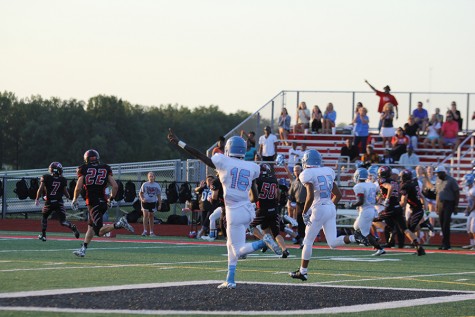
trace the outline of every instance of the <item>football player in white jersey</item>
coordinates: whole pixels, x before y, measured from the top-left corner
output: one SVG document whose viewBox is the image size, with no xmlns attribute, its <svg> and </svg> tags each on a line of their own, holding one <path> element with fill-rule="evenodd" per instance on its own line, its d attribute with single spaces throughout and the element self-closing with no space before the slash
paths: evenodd
<svg viewBox="0 0 475 317">
<path fill-rule="evenodd" d="M 370 232 L 375 213 L 376 196 L 377 192 L 376 187 L 373 183 L 366 182 L 369 176 L 368 171 L 364 168 L 358 168 L 353 175 L 353 179 L 356 185 L 353 188 L 357 201 L 353 203 L 349 203 L 347 207 L 352 208 L 357 207 L 359 214 L 354 224 L 355 236 L 362 235 L 366 245 L 371 245 L 378 250 L 372 255 L 379 256 L 386 253 L 384 249 L 380 245 L 375 237 Z"/>
<path fill-rule="evenodd" d="M 470 244 L 462 247 L 465 249 L 475 250 L 475 188 L 473 185 L 475 181 L 475 175 L 471 173 L 464 176 L 464 180 L 463 184 L 465 193 L 468 201 L 467 207 L 465 211 L 465 215 L 468 216 L 467 221 L 467 233 L 469 234 Z"/>
<path fill-rule="evenodd" d="M 255 216 L 255 210 L 249 198 L 249 193 L 251 190 L 251 197 L 257 199 L 257 191 L 254 180 L 260 175 L 260 168 L 256 163 L 243 160 L 246 150 L 246 142 L 243 138 L 236 136 L 229 138 L 225 146 L 225 155 L 218 153 L 212 156 L 211 159 L 201 152 L 179 140 L 170 128 L 169 130 L 168 137 L 169 142 L 177 145 L 218 172 L 223 187 L 224 195 L 224 202 L 226 210 L 226 221 L 228 261 L 228 269 L 226 281 L 217 287 L 232 289 L 236 288 L 235 275 L 236 267 L 239 257 L 263 248 L 267 243 L 268 247 L 271 244 L 278 247 L 275 241 L 266 241 L 271 235 L 265 235 L 263 239 L 252 243 L 246 243 L 246 230 L 249 225 Z"/>
<path fill-rule="evenodd" d="M 298 177 L 307 189 L 307 196 L 302 215 L 306 226 L 301 259 L 301 265 L 298 271 L 288 273 L 292 278 L 299 279 L 303 281 L 307 281 L 307 270 L 310 259 L 312 255 L 312 246 L 320 230 L 323 228 L 328 245 L 332 248 L 353 242 L 359 243 L 364 241 L 356 241 L 353 235 L 337 236 L 336 221 L 336 209 L 335 205 L 341 199 L 342 194 L 339 188 L 335 182 L 335 174 L 334 170 L 328 167 L 323 167 L 321 155 L 318 151 L 312 149 L 305 152 L 302 159 L 302 163 L 304 170 Z"/>
</svg>

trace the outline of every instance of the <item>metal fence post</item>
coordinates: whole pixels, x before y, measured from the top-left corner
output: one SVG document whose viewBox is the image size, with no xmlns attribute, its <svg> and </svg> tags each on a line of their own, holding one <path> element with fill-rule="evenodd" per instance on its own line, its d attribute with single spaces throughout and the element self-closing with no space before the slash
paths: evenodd
<svg viewBox="0 0 475 317">
<path fill-rule="evenodd" d="M 2 184 L 3 182 L 2 191 L 3 189 L 2 196 L 2 219 L 5 219 L 6 217 L 7 208 L 6 205 L 6 198 L 5 196 L 7 183 L 6 180 L 6 176 L 2 177 Z"/>
</svg>

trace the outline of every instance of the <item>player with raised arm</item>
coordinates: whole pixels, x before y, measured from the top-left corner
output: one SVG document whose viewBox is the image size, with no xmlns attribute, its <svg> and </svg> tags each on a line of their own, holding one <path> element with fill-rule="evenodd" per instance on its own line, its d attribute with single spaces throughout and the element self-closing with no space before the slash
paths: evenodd
<svg viewBox="0 0 475 317">
<path fill-rule="evenodd" d="M 410 239 L 417 251 L 417 255 L 420 256 L 425 255 L 425 250 L 419 243 L 417 237 L 414 232 L 410 231 L 407 227 L 402 208 L 400 204 L 401 200 L 401 195 L 399 183 L 395 180 L 391 178 L 391 169 L 387 166 L 381 166 L 378 170 L 378 178 L 382 195 L 384 199 L 384 210 L 380 212 L 377 218 L 374 219 L 375 224 L 381 228 L 383 228 L 387 225 L 392 228 L 396 226 Z"/>
<path fill-rule="evenodd" d="M 125 217 L 121 217 L 117 222 L 113 224 L 103 225 L 103 216 L 118 192 L 118 186 L 113 176 L 111 166 L 99 162 L 100 157 L 97 151 L 92 149 L 85 152 L 84 157 L 84 164 L 78 167 L 77 172 L 78 180 L 74 192 L 74 197 L 72 203 L 72 208 L 77 210 L 78 206 L 77 200 L 84 185 L 86 192 L 86 203 L 88 210 L 88 229 L 85 235 L 84 241 L 80 249 L 73 252 L 73 254 L 79 257 L 84 257 L 88 246 L 92 239 L 94 234 L 101 237 L 112 230 L 117 229 L 124 228 L 130 232 L 134 232 L 134 228 L 128 223 Z M 113 187 L 109 197 L 106 197 L 105 190 L 109 185 Z"/>
<path fill-rule="evenodd" d="M 42 227 L 42 232 L 38 237 L 39 240 L 46 241 L 46 233 L 48 220 L 49 216 L 54 213 L 58 215 L 58 220 L 61 225 L 70 228 L 74 234 L 76 238 L 79 238 L 80 234 L 75 225 L 66 220 L 66 213 L 63 200 L 63 194 L 68 200 L 70 197 L 67 188 L 67 180 L 62 176 L 63 170 L 61 163 L 57 162 L 53 162 L 48 166 L 49 174 L 42 175 L 40 182 L 40 186 L 36 195 L 35 204 L 39 207 L 39 200 L 45 193 L 45 204 L 42 209 L 42 217 L 41 221 Z"/>
<path fill-rule="evenodd" d="M 228 254 L 228 268 L 226 281 L 217 287 L 222 288 L 232 289 L 236 288 L 235 275 L 236 268 L 239 257 L 260 249 L 267 244 L 261 240 L 250 243 L 246 243 L 246 229 L 249 225 L 255 216 L 255 211 L 251 203 L 249 196 L 250 190 L 252 199 L 257 199 L 257 191 L 253 181 L 259 176 L 260 168 L 256 163 L 243 160 L 246 150 L 246 143 L 243 138 L 236 136 L 229 138 L 225 146 L 225 154 L 217 153 L 210 158 L 189 145 L 178 139 L 171 129 L 169 129 L 168 138 L 169 142 L 178 146 L 210 167 L 216 170 L 222 183 L 226 213 L 227 246 Z"/>
<path fill-rule="evenodd" d="M 369 177 L 368 169 L 362 168 L 358 168 L 353 175 L 353 179 L 355 183 L 353 190 L 356 196 L 357 202 L 349 203 L 347 207 L 352 208 L 356 207 L 359 213 L 354 225 L 355 233 L 355 237 L 364 241 L 366 245 L 371 245 L 378 250 L 372 255 L 378 256 L 386 253 L 377 240 L 370 232 L 371 226 L 376 213 L 375 209 L 377 189 L 374 184 L 366 181 Z"/>
<path fill-rule="evenodd" d="M 298 271 L 288 273 L 292 278 L 299 279 L 303 281 L 307 281 L 307 270 L 312 254 L 312 246 L 320 230 L 323 228 L 328 245 L 332 248 L 353 242 L 359 243 L 364 241 L 356 240 L 354 235 L 337 236 L 336 221 L 336 204 L 340 201 L 342 194 L 338 186 L 335 182 L 335 171 L 331 168 L 322 166 L 322 158 L 319 152 L 315 150 L 307 150 L 304 154 L 302 159 L 303 171 L 299 176 L 300 181 L 303 183 L 307 191 L 307 195 L 303 211 L 303 216 L 306 226 L 301 259 L 301 265 Z"/>
</svg>

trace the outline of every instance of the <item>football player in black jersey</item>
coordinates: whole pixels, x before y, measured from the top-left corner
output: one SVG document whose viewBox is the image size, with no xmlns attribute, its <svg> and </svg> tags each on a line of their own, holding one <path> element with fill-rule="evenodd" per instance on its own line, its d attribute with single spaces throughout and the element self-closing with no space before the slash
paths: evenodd
<svg viewBox="0 0 475 317">
<path fill-rule="evenodd" d="M 86 194 L 85 198 L 88 211 L 88 229 L 85 235 L 84 243 L 80 248 L 72 253 L 79 257 L 84 257 L 88 246 L 94 235 L 103 236 L 107 233 L 115 229 L 124 228 L 130 232 L 134 232 L 134 228 L 128 223 L 125 217 L 121 217 L 117 222 L 113 224 L 103 225 L 103 216 L 113 200 L 118 190 L 118 186 L 113 176 L 111 166 L 99 162 L 99 153 L 92 149 L 85 152 L 84 157 L 85 164 L 78 167 L 77 172 L 78 180 L 74 192 L 74 197 L 72 203 L 72 208 L 78 210 L 78 204 L 77 200 L 83 187 L 85 188 Z M 110 196 L 106 198 L 105 189 L 110 185 L 112 188 Z"/>
<path fill-rule="evenodd" d="M 414 232 L 411 231 L 407 228 L 403 213 L 403 210 L 400 204 L 401 199 L 399 183 L 391 178 L 391 169 L 387 166 L 381 166 L 378 170 L 378 180 L 380 185 L 381 193 L 384 199 L 384 210 L 380 212 L 377 218 L 374 219 L 376 225 L 384 228 L 385 224 L 391 227 L 397 226 L 411 241 L 417 251 L 417 256 L 425 255 L 425 251 L 418 241 L 417 237 Z"/>
<path fill-rule="evenodd" d="M 272 235 L 266 239 L 269 242 L 265 244 L 277 254 L 286 259 L 289 255 L 283 238 L 280 234 L 280 224 L 281 220 L 278 211 L 279 191 L 277 178 L 273 174 L 270 165 L 266 163 L 260 165 L 261 171 L 259 176 L 255 181 L 257 188 L 258 197 L 254 199 L 256 202 L 256 216 L 249 226 L 253 229 L 253 234 L 259 239 L 263 239 L 263 235 Z"/>
<path fill-rule="evenodd" d="M 52 162 L 49 166 L 49 174 L 42 175 L 40 182 L 40 186 L 36 195 L 35 204 L 39 207 L 39 200 L 44 194 L 45 200 L 45 204 L 42 209 L 42 217 L 41 221 L 42 227 L 42 232 L 38 237 L 39 240 L 46 241 L 46 233 L 49 215 L 56 214 L 61 225 L 70 228 L 73 232 L 76 238 L 79 238 L 80 234 L 75 225 L 66 220 L 66 214 L 63 199 L 63 194 L 68 200 L 70 197 L 67 188 L 67 180 L 62 175 L 63 170 L 60 162 Z"/>
</svg>

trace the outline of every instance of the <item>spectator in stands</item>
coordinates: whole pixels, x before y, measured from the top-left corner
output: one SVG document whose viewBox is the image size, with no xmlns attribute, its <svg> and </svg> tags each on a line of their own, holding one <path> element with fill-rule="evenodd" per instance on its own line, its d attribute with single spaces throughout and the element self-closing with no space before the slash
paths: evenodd
<svg viewBox="0 0 475 317">
<path fill-rule="evenodd" d="M 223 136 L 219 136 L 217 142 L 216 146 L 214 147 L 212 151 L 212 155 L 216 154 L 217 153 L 224 154 L 224 152 L 225 138 Z"/>
<path fill-rule="evenodd" d="M 279 132 L 280 138 L 283 143 L 284 144 L 288 146 L 289 144 L 288 139 L 288 135 L 290 132 L 291 121 L 291 117 L 289 116 L 286 107 L 282 108 L 281 114 L 278 121 Z"/>
<path fill-rule="evenodd" d="M 322 113 L 318 105 L 314 105 L 314 109 L 313 107 L 312 112 L 311 118 L 312 117 L 311 125 L 311 129 L 313 133 L 320 133 L 322 130 Z"/>
<path fill-rule="evenodd" d="M 247 148 L 253 147 L 256 148 L 255 132 L 253 131 L 248 132 L 250 133 L 246 133 L 245 130 L 241 130 L 241 134 L 240 132 L 241 137 L 245 139 L 246 140 Z"/>
<path fill-rule="evenodd" d="M 266 126 L 264 129 L 264 135 L 262 135 L 259 139 L 259 148 L 258 152 L 259 156 L 262 161 L 275 161 L 275 160 L 277 153 L 277 147 L 278 141 L 277 137 L 273 134 L 272 135 L 270 126 Z"/>
<path fill-rule="evenodd" d="M 358 146 L 354 145 L 350 137 L 345 140 L 345 146 L 344 144 L 340 151 L 340 155 L 343 157 L 349 157 L 349 161 L 353 163 L 357 160 L 359 159 L 359 154 L 360 152 Z"/>
<path fill-rule="evenodd" d="M 396 131 L 396 135 L 391 139 L 392 150 L 390 152 L 391 157 L 396 161 L 394 162 L 399 161 L 400 156 L 405 153 L 410 142 L 409 138 L 405 135 L 403 129 L 399 126 Z"/>
<path fill-rule="evenodd" d="M 390 92 L 391 91 L 389 86 L 388 85 L 383 88 L 384 92 L 379 91 L 374 88 L 366 79 L 365 83 L 369 85 L 369 86 L 376 94 L 380 99 L 378 108 L 378 112 L 382 114 L 384 106 L 387 103 L 391 103 L 395 109 L 396 117 L 396 121 L 398 118 L 398 103 L 396 99 Z M 382 125 L 382 121 L 380 119 L 380 122 L 378 126 L 378 130 L 381 130 Z"/>
<path fill-rule="evenodd" d="M 447 112 L 446 116 L 446 120 L 442 125 L 440 134 L 441 136 L 440 141 L 442 146 L 451 146 L 454 152 L 457 148 L 459 143 L 458 136 L 459 129 L 459 125 L 453 118 L 452 112 Z"/>
<path fill-rule="evenodd" d="M 414 117 L 415 123 L 419 125 L 420 129 L 420 131 L 425 131 L 429 121 L 429 118 L 427 110 L 423 108 L 423 104 L 420 100 L 417 105 L 417 108 L 413 110 L 412 116 Z"/>
<path fill-rule="evenodd" d="M 352 122 L 354 126 L 354 133 L 355 137 L 354 141 L 354 145 L 358 147 L 363 151 L 366 147 L 368 137 L 369 133 L 369 118 L 367 115 L 367 109 L 362 106 L 358 108 L 358 114 L 356 114 Z"/>
<path fill-rule="evenodd" d="M 399 166 L 400 164 L 402 168 L 412 171 L 411 172 L 415 170 L 416 166 L 420 164 L 420 160 L 418 154 L 414 153 L 414 149 L 412 145 L 407 146 L 407 152 L 401 155 L 399 161 Z"/>
<path fill-rule="evenodd" d="M 294 164 L 300 163 L 300 160 L 303 155 L 303 153 L 301 150 L 297 149 L 297 142 L 293 141 L 291 147 L 288 151 L 288 166 L 289 170 L 293 170 L 293 167 L 296 165 Z"/>
<path fill-rule="evenodd" d="M 378 154 L 374 152 L 374 149 L 372 145 L 370 144 L 369 143 L 366 147 L 366 151 L 361 158 L 364 167 L 367 168 L 373 164 L 378 164 L 380 161 Z"/>
<path fill-rule="evenodd" d="M 202 180 L 198 186 L 194 190 L 198 197 L 199 201 L 199 206 L 201 213 L 201 220 L 202 228 L 198 232 L 196 238 L 199 239 L 205 234 L 209 233 L 210 223 L 209 217 L 214 210 L 213 208 L 211 187 L 213 183 L 214 179 L 214 175 L 208 175 L 206 180 Z"/>
<path fill-rule="evenodd" d="M 463 122 L 460 111 L 458 109 L 457 111 L 457 106 L 455 101 L 452 101 L 451 106 L 451 107 L 447 112 L 447 116 L 450 112 L 451 113 L 453 120 L 457 122 L 458 124 L 458 130 L 461 131 L 463 130 L 462 126 Z"/>
<path fill-rule="evenodd" d="M 408 119 L 408 122 L 404 124 L 404 132 L 407 137 L 409 137 L 410 143 L 415 149 L 417 149 L 418 143 L 418 136 L 420 128 L 419 124 L 415 122 L 415 117 L 411 114 Z"/>
<path fill-rule="evenodd" d="M 155 175 L 152 171 L 147 174 L 148 181 L 143 183 L 140 189 L 139 194 L 140 199 L 142 208 L 143 218 L 143 231 L 142 236 L 147 236 L 147 232 L 151 237 L 155 236 L 154 231 L 154 214 L 155 210 L 160 210 L 162 202 L 161 197 L 161 188 L 159 184 L 155 180 Z"/>
<path fill-rule="evenodd" d="M 436 182 L 436 205 L 443 236 L 442 239 L 442 246 L 438 249 L 445 250 L 451 250 L 450 233 L 451 217 L 452 213 L 457 214 L 458 204 L 459 204 L 460 190 L 457 181 L 452 177 L 448 175 L 444 166 L 440 165 L 436 168 L 435 172 L 438 178 Z"/>
<path fill-rule="evenodd" d="M 436 116 L 438 122 L 441 124 L 443 123 L 444 119 L 442 114 L 440 114 L 440 108 L 436 108 L 435 111 L 434 115 Z"/>
<path fill-rule="evenodd" d="M 323 133 L 331 134 L 332 130 L 332 128 L 336 126 L 336 119 L 337 115 L 336 111 L 335 111 L 332 103 L 328 103 L 328 104 L 325 111 L 323 115 Z"/>
<path fill-rule="evenodd" d="M 386 103 L 388 104 L 385 104 L 382 111 L 381 110 L 380 123 L 380 128 L 379 126 L 381 136 L 383 141 L 382 147 L 385 148 L 385 147 L 389 147 L 391 138 L 394 136 L 395 132 L 393 124 L 394 114 L 394 106 L 390 103 Z"/>
<path fill-rule="evenodd" d="M 433 114 L 430 120 L 426 129 L 427 135 L 423 142 L 424 147 L 426 147 L 430 144 L 434 150 L 436 146 L 440 148 L 440 134 L 441 124 L 438 120 L 436 114 Z"/>
<path fill-rule="evenodd" d="M 256 132 L 252 131 L 247 134 L 244 130 L 241 130 L 241 137 L 245 139 L 246 139 L 246 152 L 244 158 L 244 160 L 249 161 L 254 161 L 256 157 L 257 150 L 256 148 L 255 133 Z"/>
<path fill-rule="evenodd" d="M 296 119 L 297 121 L 295 126 L 294 127 L 294 133 L 301 133 L 305 131 L 305 129 L 309 129 L 309 126 L 311 117 L 309 109 L 307 109 L 306 102 L 302 101 L 299 105 L 297 109 Z"/>
<path fill-rule="evenodd" d="M 383 155 L 380 159 L 380 163 L 384 165 L 390 165 L 394 164 L 394 160 L 392 156 L 391 158 L 391 154 L 389 149 L 385 149 L 383 153 Z"/>
</svg>

